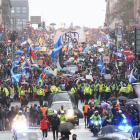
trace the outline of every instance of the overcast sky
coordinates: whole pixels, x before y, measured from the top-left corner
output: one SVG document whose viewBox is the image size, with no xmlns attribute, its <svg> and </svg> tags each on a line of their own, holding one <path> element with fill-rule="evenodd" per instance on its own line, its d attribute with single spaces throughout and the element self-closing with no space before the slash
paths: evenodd
<svg viewBox="0 0 140 140">
<path fill-rule="evenodd" d="M 89 27 L 96 28 L 102 25 L 103 25 L 105 18 L 105 13 L 106 5 L 105 0 L 29 0 L 30 10 L 30 16 L 43 16 L 42 21 L 45 21 L 47 26 L 51 23 L 53 22 L 57 24 L 56 28 L 61 26 L 60 23 L 66 23 L 66 26 L 69 27 L 69 26 L 72 21 L 74 26 L 78 25 L 82 27 L 84 26 Z"/>
</svg>

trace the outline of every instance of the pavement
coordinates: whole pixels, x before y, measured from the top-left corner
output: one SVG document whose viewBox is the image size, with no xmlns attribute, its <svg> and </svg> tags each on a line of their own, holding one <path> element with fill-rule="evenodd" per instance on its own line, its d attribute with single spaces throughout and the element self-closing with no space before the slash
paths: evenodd
<svg viewBox="0 0 140 140">
<path fill-rule="evenodd" d="M 72 135 L 75 134 L 77 135 L 77 139 L 80 140 L 92 140 L 97 139 L 93 137 L 93 133 L 90 132 L 89 129 L 86 128 L 85 130 L 84 119 L 80 119 L 80 121 L 79 126 L 75 126 L 73 130 L 71 130 L 70 140 L 72 139 Z M 0 140 L 12 140 L 12 132 L 10 131 L 2 131 L 4 132 L 0 132 Z M 49 140 L 53 140 L 53 136 L 52 132 L 48 132 L 48 136 L 47 139 Z M 29 107 L 30 105 L 31 104 L 38 104 L 39 106 L 39 102 L 37 101 L 32 101 L 34 102 L 29 102 Z M 19 105 L 21 104 L 18 102 L 12 102 L 11 104 L 12 106 Z M 82 112 L 82 108 L 84 104 L 82 102 L 82 105 L 79 101 L 79 108 Z M 59 140 L 60 138 L 60 132 L 59 134 Z"/>
</svg>

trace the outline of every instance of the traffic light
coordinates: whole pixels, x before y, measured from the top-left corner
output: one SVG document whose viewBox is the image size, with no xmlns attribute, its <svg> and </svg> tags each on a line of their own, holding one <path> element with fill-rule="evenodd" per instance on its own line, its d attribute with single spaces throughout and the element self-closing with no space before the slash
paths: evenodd
<svg viewBox="0 0 140 140">
<path fill-rule="evenodd" d="M 10 38 L 9 38 L 12 42 L 16 42 L 15 41 L 17 38 L 18 37 L 18 33 L 15 31 L 14 30 L 11 34 Z"/>
<path fill-rule="evenodd" d="M 41 27 L 41 23 L 39 23 L 38 26 L 38 28 Z"/>
</svg>

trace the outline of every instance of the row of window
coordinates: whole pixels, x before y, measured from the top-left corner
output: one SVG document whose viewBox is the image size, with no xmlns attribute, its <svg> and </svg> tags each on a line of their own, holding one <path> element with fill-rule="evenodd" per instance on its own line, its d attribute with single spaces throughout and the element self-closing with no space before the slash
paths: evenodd
<svg viewBox="0 0 140 140">
<path fill-rule="evenodd" d="M 27 7 L 12 7 L 11 9 L 11 13 L 27 13 Z"/>
<path fill-rule="evenodd" d="M 28 24 L 27 23 L 27 19 L 16 19 L 16 24 L 21 25 L 23 24 L 24 25 Z M 11 18 L 11 24 L 13 24 L 13 20 Z"/>
</svg>

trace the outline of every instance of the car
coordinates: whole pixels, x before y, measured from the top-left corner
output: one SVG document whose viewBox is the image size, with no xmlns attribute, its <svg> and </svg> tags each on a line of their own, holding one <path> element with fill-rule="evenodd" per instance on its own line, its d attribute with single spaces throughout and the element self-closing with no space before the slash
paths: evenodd
<svg viewBox="0 0 140 140">
<path fill-rule="evenodd" d="M 41 128 L 36 128 L 30 127 L 32 128 L 28 128 L 23 130 L 17 131 L 19 130 L 16 131 L 13 137 L 13 140 L 26 140 L 30 139 L 35 140 L 44 140 L 42 132 L 40 129 Z"/>
<path fill-rule="evenodd" d="M 52 109 L 57 111 L 58 113 L 59 111 L 59 109 L 60 111 L 62 104 L 66 112 L 67 118 L 68 116 L 68 121 L 74 124 L 80 125 L 79 124 L 79 119 L 74 110 L 76 109 L 75 105 L 69 100 L 70 101 L 57 101 L 52 103 L 51 106 Z"/>
<path fill-rule="evenodd" d="M 105 135 L 105 137 L 110 138 L 112 138 L 116 140 L 118 139 L 121 140 L 125 140 L 123 139 L 128 140 L 134 140 L 133 134 L 129 132 L 125 132 L 121 131 L 123 132 L 120 131 L 118 132 L 117 132 L 110 134 Z"/>
</svg>

